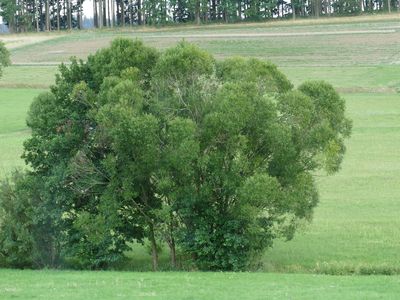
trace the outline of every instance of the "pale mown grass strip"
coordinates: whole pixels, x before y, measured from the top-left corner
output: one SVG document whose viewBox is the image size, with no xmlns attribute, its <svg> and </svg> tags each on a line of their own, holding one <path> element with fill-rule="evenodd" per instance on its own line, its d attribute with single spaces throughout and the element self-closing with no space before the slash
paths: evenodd
<svg viewBox="0 0 400 300">
<path fill-rule="evenodd" d="M 206 272 L 178 273 L 174 272 L 162 273 L 103 272 L 41 271 L 20 271 L 0 270 L 0 299 L 71 299 L 76 300 L 85 299 L 160 299 L 165 300 L 196 299 L 200 300 L 207 299 L 229 300 L 234 299 L 248 300 L 261 299 L 338 299 L 342 300 L 373 299 L 396 299 L 400 293 L 400 276 L 334 276 L 294 274 L 238 273 L 218 273 Z"/>
</svg>

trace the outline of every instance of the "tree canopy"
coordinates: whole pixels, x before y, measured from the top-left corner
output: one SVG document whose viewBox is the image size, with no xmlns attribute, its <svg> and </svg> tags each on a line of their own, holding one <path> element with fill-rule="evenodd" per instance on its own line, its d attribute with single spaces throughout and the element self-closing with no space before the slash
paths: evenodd
<svg viewBox="0 0 400 300">
<path fill-rule="evenodd" d="M 30 108 L 27 121 L 33 135 L 24 144 L 24 157 L 31 170 L 24 174 L 16 173 L 12 179 L 3 183 L 0 194 L 0 205 L 4 217 L 0 229 L 0 253 L 7 257 L 10 265 L 17 261 L 30 265 L 47 266 L 72 265 L 84 268 L 106 268 L 123 257 L 135 242 L 149 242 L 153 259 L 153 268 L 157 270 L 158 254 L 161 245 L 168 244 L 173 268 L 182 256 L 196 268 L 207 270 L 241 270 L 249 268 L 278 237 L 292 238 L 301 220 L 310 220 L 319 199 L 313 175 L 317 172 L 338 172 L 345 151 L 344 140 L 350 135 L 351 123 L 345 116 L 345 103 L 330 84 L 318 81 L 306 82 L 296 88 L 273 64 L 256 59 L 234 58 L 217 61 L 208 53 L 184 41 L 162 53 L 137 41 L 117 38 L 109 47 L 89 56 L 86 62 L 73 60 L 70 65 L 62 65 L 52 90 L 37 97 Z"/>
</svg>

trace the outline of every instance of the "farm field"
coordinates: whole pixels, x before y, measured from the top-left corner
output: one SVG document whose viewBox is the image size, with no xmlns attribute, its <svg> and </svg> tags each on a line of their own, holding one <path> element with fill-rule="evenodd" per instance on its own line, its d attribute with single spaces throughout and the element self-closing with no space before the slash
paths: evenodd
<svg viewBox="0 0 400 300">
<path fill-rule="evenodd" d="M 22 152 L 22 143 L 29 136 L 29 132 L 26 127 L 25 121 L 26 115 L 33 98 L 42 91 L 38 89 L 18 89 L 0 88 L 0 137 L 0 177 L 4 176 L 9 171 L 16 167 L 23 167 L 23 162 L 20 158 Z"/>
<path fill-rule="evenodd" d="M 150 45 L 163 49 L 184 38 L 211 52 L 219 59 L 239 55 L 271 60 L 297 85 L 308 79 L 325 80 L 333 84 L 346 100 L 348 116 L 353 120 L 353 135 L 347 143 L 347 150 L 341 171 L 333 177 L 316 174 L 320 193 L 320 201 L 311 224 L 305 224 L 291 242 L 279 241 L 265 253 L 260 271 L 287 273 L 319 273 L 340 275 L 351 274 L 400 274 L 400 93 L 400 28 L 398 18 L 350 18 L 349 22 L 339 23 L 335 21 L 309 22 L 233 25 L 165 28 L 158 32 L 150 28 L 145 30 L 93 31 L 36 35 L 18 36 L 21 42 L 16 44 L 14 36 L 4 38 L 11 51 L 14 65 L 6 69 L 0 81 L 0 177 L 4 176 L 16 166 L 22 166 L 22 142 L 29 134 L 25 124 L 25 115 L 33 98 L 52 83 L 59 63 L 68 61 L 70 55 L 82 58 L 102 47 L 118 36 L 140 38 Z M 3 269 L 0 273 L 0 298 L 27 298 L 34 295 L 42 299 L 54 298 L 54 290 L 65 290 L 65 294 L 56 296 L 67 298 L 73 291 L 75 299 L 84 299 L 97 293 L 105 298 L 114 298 L 116 289 L 112 288 L 110 282 L 120 287 L 120 298 L 131 296 L 170 299 L 179 292 L 180 299 L 240 298 L 247 299 L 263 299 L 266 295 L 271 299 L 308 299 L 310 295 L 326 299 L 395 299 L 399 292 L 399 276 L 340 277 L 292 274 L 232 274 L 194 273 L 190 276 L 183 273 L 152 274 L 148 273 L 101 273 L 8 271 Z M 128 257 L 134 257 L 137 250 L 140 259 L 124 265 L 126 270 L 151 270 L 150 256 L 139 247 Z M 167 253 L 162 254 L 162 265 L 168 270 Z M 252 294 L 239 289 L 240 285 L 248 287 Z M 194 287 L 199 292 L 195 298 L 191 293 Z M 231 290 L 231 294 L 220 294 L 223 289 Z"/>
<path fill-rule="evenodd" d="M 308 299 L 312 297 L 318 299 L 397 299 L 400 289 L 400 276 L 340 276 L 318 275 L 258 273 L 191 273 L 173 272 L 153 273 L 119 272 L 55 271 L 20 271 L 0 270 L 0 299 L 7 299 L 137 299 L 222 299 Z"/>
</svg>

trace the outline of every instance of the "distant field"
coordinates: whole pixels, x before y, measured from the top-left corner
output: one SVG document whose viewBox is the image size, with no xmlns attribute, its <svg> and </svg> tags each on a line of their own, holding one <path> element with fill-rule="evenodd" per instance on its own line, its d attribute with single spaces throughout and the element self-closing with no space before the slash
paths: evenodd
<svg viewBox="0 0 400 300">
<path fill-rule="evenodd" d="M 33 88 L 40 89 L 47 88 L 54 83 L 55 78 L 55 74 L 59 68 L 56 66 L 16 66 L 11 66 L 4 69 L 4 73 L 2 78 L 0 78 L 0 89 L 7 88 L 24 89 Z"/>
<path fill-rule="evenodd" d="M 31 63 L 52 64 L 68 60 L 70 56 L 84 58 L 99 48 L 105 46 L 116 37 L 140 38 L 150 45 L 160 48 L 168 47 L 183 39 L 197 44 L 220 58 L 233 55 L 240 55 L 256 57 L 270 60 L 281 66 L 339 66 L 362 65 L 400 64 L 400 29 L 398 21 L 400 14 L 385 18 L 381 16 L 374 17 L 350 18 L 344 23 L 336 19 L 325 19 L 320 21 L 276 22 L 196 27 L 188 26 L 167 27 L 157 31 L 153 28 L 146 28 L 139 30 L 126 29 L 117 31 L 113 30 L 86 31 L 67 33 L 46 33 L 38 36 L 38 43 L 34 43 L 34 34 L 27 35 L 6 37 L 5 41 L 12 49 L 14 62 L 22 64 Z"/>
<path fill-rule="evenodd" d="M 62 61 L 68 61 L 69 56 L 75 56 L 79 58 L 84 58 L 99 48 L 107 45 L 114 37 L 140 38 L 150 45 L 164 49 L 183 39 L 194 43 L 211 52 L 218 58 L 229 56 L 241 55 L 268 59 L 282 66 L 300 65 L 305 66 L 327 66 L 372 65 L 387 64 L 395 58 L 398 64 L 400 60 L 399 55 L 400 46 L 398 42 L 400 38 L 400 32 L 394 30 L 384 31 L 371 31 L 371 25 L 365 23 L 365 27 L 339 31 L 338 28 L 332 28 L 334 35 L 312 34 L 312 30 L 316 30 L 315 26 L 308 28 L 302 27 L 300 33 L 292 28 L 281 28 L 279 32 L 269 28 L 263 29 L 261 33 L 255 29 L 242 29 L 238 27 L 233 34 L 231 29 L 216 29 L 206 32 L 197 32 L 193 30 L 183 33 L 178 32 L 148 33 L 122 32 L 115 33 L 105 32 L 96 33 L 84 32 L 60 37 L 32 45 L 13 49 L 13 61 L 22 64 L 26 63 L 53 64 Z M 320 26 L 319 30 L 323 33 L 324 29 Z M 343 52 L 343 45 L 347 47 Z M 352 35 L 353 31 L 358 32 Z"/>
<path fill-rule="evenodd" d="M 69 56 L 74 55 L 83 58 L 89 53 L 107 45 L 112 39 L 118 36 L 142 38 L 145 42 L 161 49 L 173 45 L 184 37 L 210 51 L 219 58 L 235 55 L 251 56 L 272 60 L 297 85 L 305 80 L 316 79 L 331 82 L 346 100 L 349 116 L 354 122 L 353 134 L 347 145 L 348 150 L 341 171 L 333 177 L 317 176 L 321 201 L 316 210 L 313 222 L 301 229 L 292 242 L 278 241 L 272 249 L 265 253 L 263 270 L 286 272 L 310 272 L 336 274 L 400 273 L 400 93 L 400 35 L 399 14 L 395 17 L 357 18 L 343 19 L 346 23 L 340 23 L 335 19 L 326 19 L 319 22 L 308 21 L 255 24 L 210 26 L 200 28 L 192 26 L 165 28 L 160 31 L 149 28 L 144 30 L 88 31 L 63 34 L 43 34 L 36 44 L 33 35 L 21 36 L 21 42 L 9 40 L 8 45 L 12 46 L 12 58 L 16 65 L 5 70 L 4 77 L 0 79 L 0 177 L 17 165 L 21 167 L 22 142 L 29 134 L 24 124 L 26 110 L 35 95 L 53 83 L 58 62 L 67 62 Z M 342 282 L 339 277 L 290 277 L 276 274 L 279 286 L 291 278 L 300 282 L 297 288 L 315 294 L 303 280 L 314 280 L 323 287 L 331 285 L 339 290 L 342 283 L 358 281 L 351 293 L 351 286 L 346 290 L 349 294 L 364 299 L 362 292 L 370 284 L 385 279 L 344 277 Z M 135 252 L 131 263 L 125 265 L 125 269 L 144 270 L 151 268 L 149 256 L 140 248 L 138 260 Z M 325 288 L 321 288 L 320 298 L 328 299 Z M 7 276 L 26 276 L 21 273 L 7 273 Z M 79 276 L 74 273 L 61 273 L 67 276 Z M 333 298 L 344 298 L 339 294 L 334 294 Z M 253 299 L 264 298 L 256 293 Z M 281 290 L 272 296 L 279 298 Z M 291 298 L 292 292 L 288 290 L 287 298 Z M 167 259 L 167 254 L 163 253 L 163 261 Z M 370 288 L 381 289 L 378 284 Z M 398 277 L 393 277 L 393 282 L 398 282 Z M 2 289 L 0 280 L 0 299 Z"/>
<path fill-rule="evenodd" d="M 79 272 L 57 271 L 20 271 L 0 270 L 0 298 L 5 299 L 102 299 L 160 299 L 164 300 L 193 299 L 217 299 L 221 300 L 228 299 L 254 300 L 259 299 L 338 299 L 342 300 L 369 299 L 397 299 L 400 292 L 400 276 L 370 276 L 366 277 L 354 276 L 332 276 L 293 274 L 241 273 L 146 273 L 118 272 Z"/>
</svg>

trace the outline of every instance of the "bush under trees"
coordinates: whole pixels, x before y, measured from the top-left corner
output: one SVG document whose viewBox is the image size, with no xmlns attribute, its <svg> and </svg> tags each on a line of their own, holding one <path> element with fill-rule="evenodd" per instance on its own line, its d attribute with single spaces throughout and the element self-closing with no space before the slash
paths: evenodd
<svg viewBox="0 0 400 300">
<path fill-rule="evenodd" d="M 148 241 L 151 247 L 153 268 L 157 270 L 159 245 L 168 244 L 172 266 L 176 267 L 179 253 L 196 268 L 207 270 L 242 270 L 251 267 L 277 237 L 292 238 L 300 221 L 311 219 L 318 197 L 313 175 L 324 170 L 330 174 L 338 171 L 345 151 L 344 139 L 350 136 L 351 123 L 345 116 L 345 103 L 332 86 L 324 82 L 306 82 L 295 89 L 289 81 L 273 64 L 255 59 L 233 58 L 217 61 L 208 53 L 189 43 L 182 42 L 162 53 L 137 41 L 117 38 L 110 47 L 88 57 L 87 62 L 73 60 L 70 65 L 61 65 L 54 85 L 50 91 L 37 97 L 30 108 L 27 121 L 33 135 L 24 144 L 24 157 L 31 171 L 16 174 L 2 184 L 0 192 L 0 254 L 13 267 L 68 266 L 96 269 L 108 267 L 121 259 L 134 243 Z"/>
</svg>

